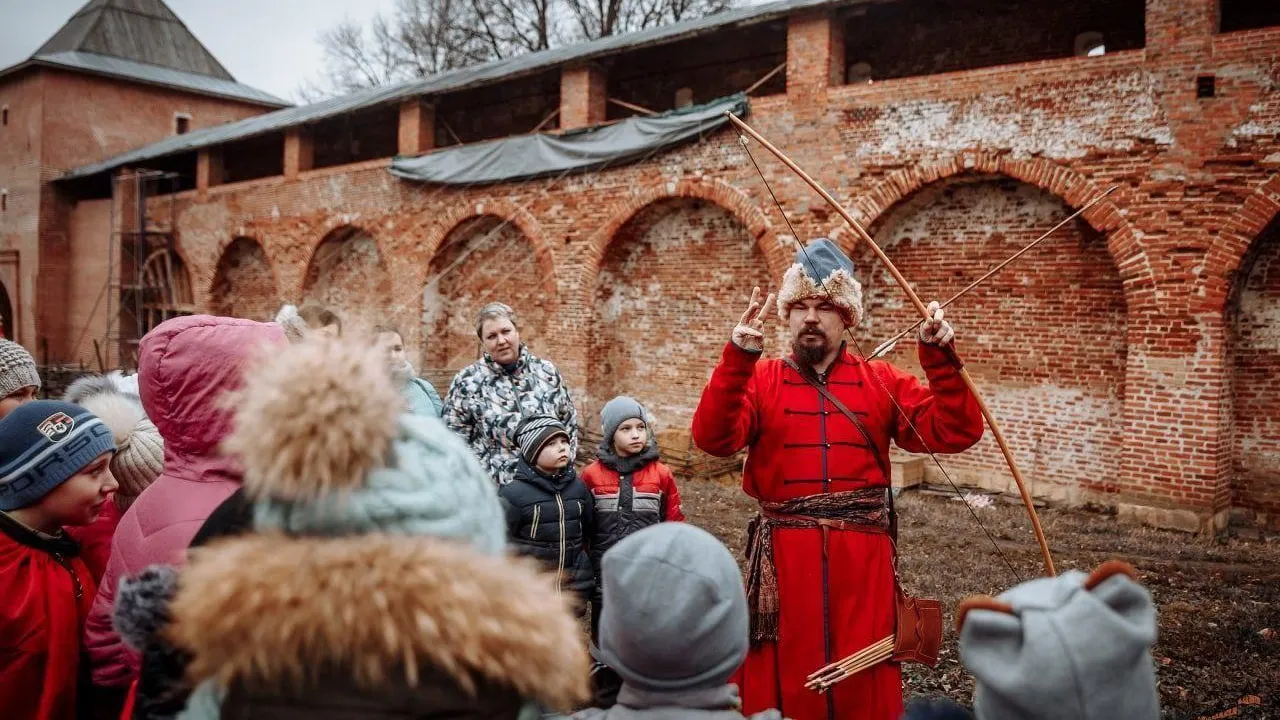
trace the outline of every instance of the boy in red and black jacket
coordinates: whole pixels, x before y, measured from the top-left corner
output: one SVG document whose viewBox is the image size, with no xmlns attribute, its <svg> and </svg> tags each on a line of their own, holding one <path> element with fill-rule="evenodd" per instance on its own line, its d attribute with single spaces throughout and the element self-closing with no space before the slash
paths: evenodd
<svg viewBox="0 0 1280 720">
<path fill-rule="evenodd" d="M 603 437 L 597 459 L 582 472 L 582 480 L 591 492 L 595 503 L 595 528 L 590 547 L 597 583 L 592 610 L 592 637 L 598 632 L 601 601 L 599 578 L 600 562 L 605 552 L 623 538 L 643 528 L 665 521 L 684 521 L 679 494 L 672 471 L 660 460 L 656 439 L 650 430 L 647 413 L 642 405 L 631 397 L 619 396 L 608 402 L 601 411 Z"/>
</svg>

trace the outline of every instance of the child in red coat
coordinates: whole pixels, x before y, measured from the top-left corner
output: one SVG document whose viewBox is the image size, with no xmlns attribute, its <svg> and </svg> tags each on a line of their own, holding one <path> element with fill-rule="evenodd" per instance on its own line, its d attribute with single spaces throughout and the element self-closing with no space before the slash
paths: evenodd
<svg viewBox="0 0 1280 720">
<path fill-rule="evenodd" d="M 63 525 L 90 525 L 103 510 L 117 486 L 108 466 L 116 447 L 109 429 L 94 415 L 76 404 L 37 400 L 19 406 L 0 422 L 0 707 L 5 717 L 26 720 L 72 720 L 76 717 L 81 631 L 96 591 L 96 582 L 79 556 L 79 545 L 66 534 Z"/>
<path fill-rule="evenodd" d="M 664 521 L 684 521 L 679 494 L 672 471 L 660 460 L 656 439 L 650 429 L 647 413 L 642 405 L 631 397 L 619 396 L 608 402 L 601 411 L 603 437 L 597 459 L 583 471 L 582 479 L 594 496 L 596 517 L 594 536 L 589 544 L 598 579 L 602 555 L 621 539 L 645 527 Z M 593 638 L 598 628 L 601 599 L 598 582 L 592 614 Z"/>
</svg>

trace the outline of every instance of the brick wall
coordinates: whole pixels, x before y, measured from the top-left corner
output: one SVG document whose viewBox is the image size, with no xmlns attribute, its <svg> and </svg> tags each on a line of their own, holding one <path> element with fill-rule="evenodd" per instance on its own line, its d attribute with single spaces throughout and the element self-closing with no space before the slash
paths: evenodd
<svg viewBox="0 0 1280 720">
<path fill-rule="evenodd" d="M 73 206 L 73 198 L 50 183 L 64 170 L 97 161 L 174 134 L 174 113 L 186 113 L 192 130 L 237 120 L 264 112 L 260 106 L 102 77 L 36 68 L 0 82 L 0 105 L 8 104 L 10 125 L 0 129 L 0 187 L 10 187 L 10 207 L 0 218 L 0 241 L 6 249 L 18 250 L 19 291 L 10 293 L 20 324 L 18 339 L 31 350 L 43 354 L 46 344 L 52 360 L 93 360 L 92 337 L 102 339 L 106 332 L 105 298 L 98 302 L 104 282 L 108 240 L 107 213 L 94 209 L 89 220 Z"/>
<path fill-rule="evenodd" d="M 946 310 L 958 332 L 960 349 L 1009 443 L 1017 452 L 1020 467 L 1038 495 L 1072 496 L 1077 489 L 1116 490 L 1114 474 L 1122 449 L 1126 320 L 1122 282 L 1101 235 L 1079 220 L 1061 230 L 1002 272 Z M 878 222 L 877 239 L 923 300 L 944 300 L 1023 247 L 1072 211 L 1059 198 L 1024 182 L 967 178 L 931 185 L 900 204 Z M 903 300 L 901 291 L 863 245 L 853 255 L 863 277 L 867 317 L 859 331 L 865 352 L 915 322 L 917 312 Z M 973 483 L 1013 489 L 1003 457 L 989 434 L 976 448 L 946 463 L 949 470 Z M 891 360 L 920 373 L 913 335 L 900 342 Z"/>
<path fill-rule="evenodd" d="M 728 299 L 749 293 L 752 285 L 770 286 L 769 270 L 746 227 L 721 207 L 696 198 L 660 201 L 641 210 L 615 234 L 605 254 L 595 288 L 588 361 L 587 401 L 594 423 L 597 409 L 615 395 L 629 394 L 648 406 L 660 428 L 686 428 L 712 366 L 707 359 L 716 359 L 743 308 Z"/>
<path fill-rule="evenodd" d="M 174 134 L 174 113 L 185 113 L 191 116 L 190 129 L 194 130 L 221 124 L 263 113 L 267 110 L 260 106 L 101 77 L 45 69 L 43 136 L 47 137 L 42 162 L 47 166 L 63 169 L 89 164 Z"/>
<path fill-rule="evenodd" d="M 1206 520 L 1235 501 L 1266 508 L 1279 481 L 1258 471 L 1246 439 L 1276 435 L 1258 423 L 1269 411 L 1238 402 L 1240 363 L 1254 356 L 1258 383 L 1275 385 L 1280 362 L 1258 355 L 1266 337 L 1249 328 L 1268 312 L 1269 291 L 1243 291 L 1238 321 L 1227 306 L 1235 276 L 1256 243 L 1280 208 L 1280 111 L 1276 65 L 1280 28 L 1216 35 L 1216 1 L 1148 0 L 1143 25 L 1145 48 L 1099 57 L 1035 61 L 854 85 L 833 86 L 831 67 L 852 45 L 822 13 L 790 21 L 785 93 L 752 99 L 751 122 L 867 223 L 924 297 L 944 297 L 1110 186 L 1118 191 L 953 311 L 970 370 L 987 395 L 1038 495 L 1097 497 L 1187 509 Z M 787 228 L 733 132 L 719 131 L 685 146 L 600 172 L 472 188 L 427 187 L 396 180 L 380 162 L 300 172 L 296 179 L 267 178 L 178 195 L 178 237 L 202 308 L 229 296 L 214 282 L 225 245 L 237 235 L 258 238 L 282 298 L 316 295 L 345 311 L 394 321 L 433 381 L 475 356 L 474 311 L 490 297 L 510 302 L 523 316 L 522 331 L 537 353 L 557 363 L 585 411 L 615 392 L 632 392 L 661 410 L 663 423 L 683 424 L 753 281 L 775 287 L 793 252 Z M 751 146 L 798 236 L 827 235 L 854 246 L 841 218 L 761 149 Z M 871 305 L 868 345 L 913 321 L 900 294 L 860 250 L 854 250 Z M 947 463 L 971 481 L 1004 488 L 1009 475 L 987 442 Z M 1208 72 L 1218 79 L 1214 98 L 1196 98 L 1196 76 Z M 1248 287 L 1268 288 L 1261 258 L 1247 265 Z M 313 256 L 335 258 L 324 274 L 307 271 Z M 368 238 L 332 237 L 343 227 L 362 227 Z M 892 359 L 914 368 L 910 341 Z M 942 34 L 965 38 L 968 18 Z M 335 249 L 313 252 L 327 236 Z"/>
<path fill-rule="evenodd" d="M 485 215 L 462 223 L 452 231 L 431 262 L 423 294 L 423 336 L 421 369 L 430 377 L 442 381 L 440 389 L 444 390 L 453 374 L 479 357 L 480 347 L 475 330 L 475 319 L 480 309 L 491 302 L 504 302 L 516 311 L 522 339 L 536 355 L 549 351 L 546 335 L 556 299 L 545 296 L 533 247 L 518 227 L 495 216 Z"/>
<path fill-rule="evenodd" d="M 387 318 L 383 307 L 390 295 L 390 279 L 377 243 L 369 233 L 358 227 L 348 226 L 332 231 L 316 249 L 307 268 L 300 305 L 315 303 L 336 310 L 344 322 L 344 332 L 367 332 Z"/>
<path fill-rule="evenodd" d="M 1280 519 L 1280 384 L 1277 380 L 1277 369 L 1280 365 L 1280 219 L 1269 225 L 1242 266 L 1235 297 L 1229 308 L 1231 328 L 1231 376 L 1234 402 L 1233 483 L 1233 502 L 1266 514 L 1271 524 Z"/>
<path fill-rule="evenodd" d="M 33 350 L 37 350 L 35 309 L 36 287 L 35 279 L 38 269 L 38 230 L 41 196 L 40 156 L 44 139 L 41 133 L 42 120 L 41 101 L 44 84 L 44 77 L 36 73 L 24 73 L 0 80 L 0 105 L 7 105 L 9 110 L 9 124 L 0 128 L 0 187 L 8 191 L 7 208 L 0 216 L 0 248 L 18 252 L 18 287 L 6 287 L 14 310 L 18 317 L 15 322 L 19 327 L 6 328 L 6 335 Z"/>
<path fill-rule="evenodd" d="M 232 241 L 223 252 L 217 267 L 208 302 L 209 310 L 214 314 L 265 321 L 273 319 L 283 302 L 270 265 L 261 246 L 250 238 L 239 237 Z"/>
</svg>

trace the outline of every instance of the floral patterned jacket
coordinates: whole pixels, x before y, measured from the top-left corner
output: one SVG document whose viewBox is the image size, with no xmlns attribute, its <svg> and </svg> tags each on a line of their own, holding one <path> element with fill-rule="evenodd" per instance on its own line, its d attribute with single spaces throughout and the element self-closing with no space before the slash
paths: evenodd
<svg viewBox="0 0 1280 720">
<path fill-rule="evenodd" d="M 576 456 L 578 444 L 578 417 L 568 389 L 555 365 L 531 354 L 523 345 L 514 371 L 508 372 L 486 353 L 482 358 L 459 372 L 452 381 L 444 402 L 442 417 L 447 426 L 467 442 L 495 482 L 503 486 L 513 480 L 518 459 L 518 446 L 514 439 L 514 431 L 524 417 L 537 414 L 546 414 L 559 418 L 570 434 L 571 457 Z"/>
</svg>

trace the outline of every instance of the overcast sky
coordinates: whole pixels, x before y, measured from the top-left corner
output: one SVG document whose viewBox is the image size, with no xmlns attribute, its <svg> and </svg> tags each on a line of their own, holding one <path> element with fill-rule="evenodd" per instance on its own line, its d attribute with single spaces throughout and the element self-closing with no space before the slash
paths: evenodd
<svg viewBox="0 0 1280 720">
<path fill-rule="evenodd" d="M 395 0 L 166 0 L 169 7 L 239 81 L 290 100 L 295 100 L 294 91 L 303 81 L 320 74 L 322 56 L 316 39 L 318 34 L 348 17 L 363 23 L 379 11 L 390 10 Z M 88 0 L 0 0 L 0 68 L 7 67 L 27 58 Z"/>
</svg>

